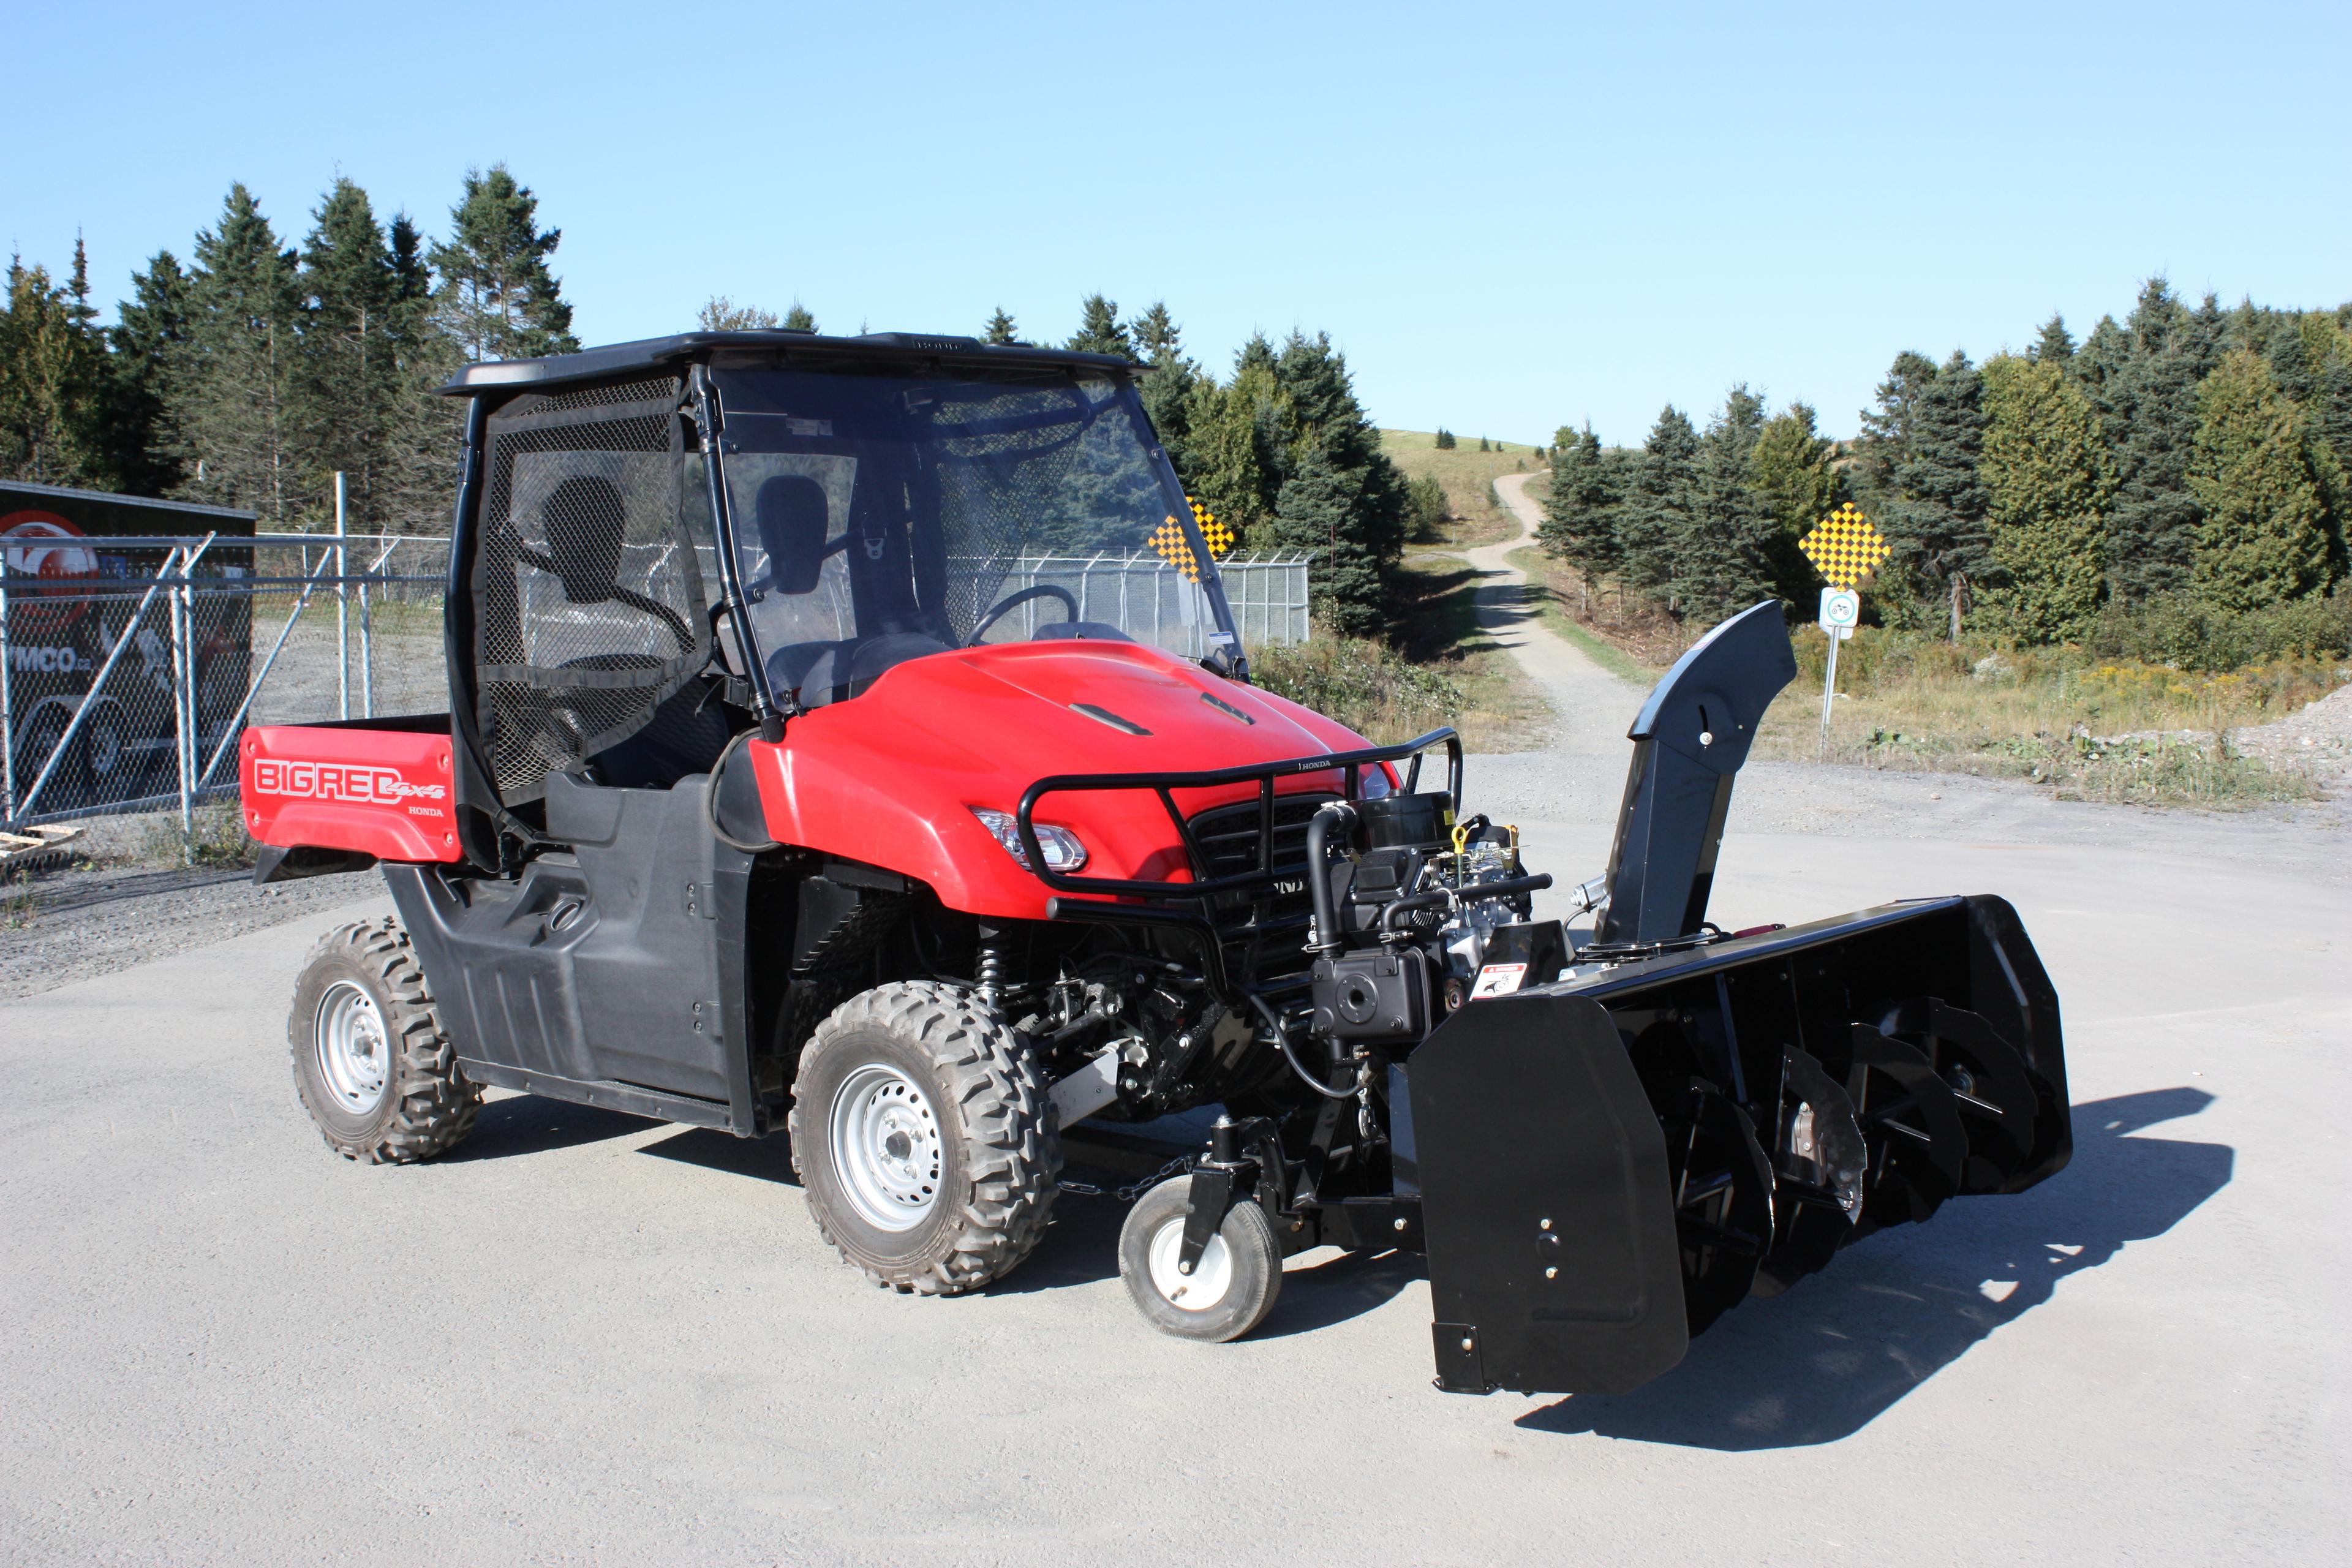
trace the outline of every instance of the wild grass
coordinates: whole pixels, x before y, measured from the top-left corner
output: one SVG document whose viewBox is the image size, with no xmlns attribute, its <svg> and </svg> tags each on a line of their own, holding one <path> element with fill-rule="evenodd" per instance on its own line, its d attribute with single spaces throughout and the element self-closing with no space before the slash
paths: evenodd
<svg viewBox="0 0 2352 1568">
<path fill-rule="evenodd" d="M 241 868 L 254 864 L 254 846 L 244 826 L 240 808 L 235 800 L 215 802 L 197 808 L 193 815 L 193 831 L 184 839 L 176 812 L 159 813 L 146 819 L 135 858 L 140 863 L 162 866 Z"/>
<path fill-rule="evenodd" d="M 1412 663 L 1388 646 L 1373 640 L 1328 635 L 1319 628 L 1317 638 L 1300 646 L 1265 647 L 1250 654 L 1253 679 L 1261 686 L 1337 721 L 1378 743 L 1398 742 L 1454 721 L 1464 707 L 1463 689 L 1440 668 Z"/>
<path fill-rule="evenodd" d="M 0 879 L 0 929 L 16 930 L 30 926 L 36 918 L 37 904 L 30 872 L 17 872 Z"/>
<path fill-rule="evenodd" d="M 1829 730 L 1828 758 L 1873 766 L 2018 778 L 2052 786 L 2062 799 L 2226 809 L 2315 798 L 2320 791 L 2309 776 L 2235 753 L 2227 741 L 2231 729 L 2275 721 L 2334 689 L 2347 672 L 2332 660 L 2282 659 L 2229 673 L 2200 674 L 2129 660 L 2096 659 L 2076 649 L 2029 650 L 1966 649 L 1911 635 L 1865 627 L 1840 650 L 1839 690 Z M 1821 755 L 1821 695 L 1827 641 L 1817 627 L 1805 627 L 1796 635 L 1800 675 L 1769 710 L 1759 733 L 1759 756 L 1810 759 Z"/>
</svg>

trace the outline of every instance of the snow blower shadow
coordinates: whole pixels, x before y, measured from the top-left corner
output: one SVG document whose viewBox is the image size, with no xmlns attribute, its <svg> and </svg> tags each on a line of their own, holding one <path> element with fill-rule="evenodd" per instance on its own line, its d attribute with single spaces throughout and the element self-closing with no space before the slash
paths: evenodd
<svg viewBox="0 0 2352 1568">
<path fill-rule="evenodd" d="M 1416 1281 L 1427 1279 L 1424 1260 L 1420 1255 L 1393 1251 L 1374 1254 L 1342 1251 L 1308 1263 L 1294 1259 L 1286 1271 L 1281 1293 L 1264 1324 L 1248 1337 L 1255 1339 L 1275 1339 L 1326 1329 L 1378 1309 Z"/>
<path fill-rule="evenodd" d="M 2231 1180 L 2234 1151 L 2226 1145 L 2133 1136 L 2149 1126 L 2201 1112 L 2213 1097 L 2185 1085 L 2078 1105 L 2073 1110 L 2075 1147 L 2071 1166 L 2043 1185 L 1993 1204 L 1964 1200 L 1945 1206 L 1929 1226 L 1899 1227 L 1867 1238 L 1779 1298 L 1746 1301 L 1694 1342 L 1685 1362 L 1628 1396 L 1574 1396 L 1523 1415 L 1516 1424 L 1536 1431 L 1579 1433 L 1733 1452 L 1829 1443 L 1852 1435 L 1992 1332 L 2053 1296 L 2061 1279 L 2112 1259 L 2126 1244 L 2160 1237 Z"/>
</svg>

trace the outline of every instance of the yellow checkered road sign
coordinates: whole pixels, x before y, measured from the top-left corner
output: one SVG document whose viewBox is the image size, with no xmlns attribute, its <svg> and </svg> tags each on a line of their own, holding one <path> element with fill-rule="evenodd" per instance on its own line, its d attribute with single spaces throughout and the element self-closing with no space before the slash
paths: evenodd
<svg viewBox="0 0 2352 1568">
<path fill-rule="evenodd" d="M 1171 514 L 1153 531 L 1146 542 L 1164 560 L 1182 570 L 1190 581 L 1200 581 L 1199 564 L 1178 518 Z M 1213 560 L 1229 552 L 1234 538 L 1232 529 L 1215 519 L 1200 501 L 1187 498 L 1195 521 Z"/>
<path fill-rule="evenodd" d="M 1213 557 L 1220 559 L 1229 552 L 1234 541 L 1234 531 L 1229 526 L 1220 521 L 1197 500 L 1187 496 L 1196 523 Z"/>
<path fill-rule="evenodd" d="M 1851 589 L 1864 579 L 1892 552 L 1888 542 L 1853 504 L 1847 502 L 1801 539 L 1800 547 L 1830 584 L 1840 589 Z"/>
<path fill-rule="evenodd" d="M 1181 526 L 1171 514 L 1150 534 L 1148 542 L 1163 560 L 1181 570 L 1191 581 L 1200 581 L 1198 563 Z"/>
</svg>

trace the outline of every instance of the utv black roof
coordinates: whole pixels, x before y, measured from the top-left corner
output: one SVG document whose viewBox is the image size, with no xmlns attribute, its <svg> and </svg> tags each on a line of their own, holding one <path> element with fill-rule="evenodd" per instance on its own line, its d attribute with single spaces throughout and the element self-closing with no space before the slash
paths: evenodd
<svg viewBox="0 0 2352 1568">
<path fill-rule="evenodd" d="M 449 395 L 483 395 L 519 388 L 581 382 L 721 358 L 822 367 L 825 363 L 900 361 L 1002 366 L 1012 364 L 1087 369 L 1131 374 L 1142 367 L 1115 356 L 1067 350 L 985 343 L 971 337 L 881 331 L 844 338 L 781 329 L 759 331 L 691 332 L 593 348 L 574 353 L 520 360 L 477 363 L 464 367 L 439 391 Z"/>
</svg>

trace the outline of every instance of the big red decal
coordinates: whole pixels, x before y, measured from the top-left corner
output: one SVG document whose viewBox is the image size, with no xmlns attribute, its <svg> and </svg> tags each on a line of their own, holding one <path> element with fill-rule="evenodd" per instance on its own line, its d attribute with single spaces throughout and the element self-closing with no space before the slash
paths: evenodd
<svg viewBox="0 0 2352 1568">
<path fill-rule="evenodd" d="M 253 765 L 253 787 L 256 793 L 317 800 L 394 805 L 415 796 L 436 801 L 446 797 L 446 786 L 441 784 L 415 784 L 407 782 L 396 769 L 367 764 L 346 764 L 257 759 Z"/>
</svg>

